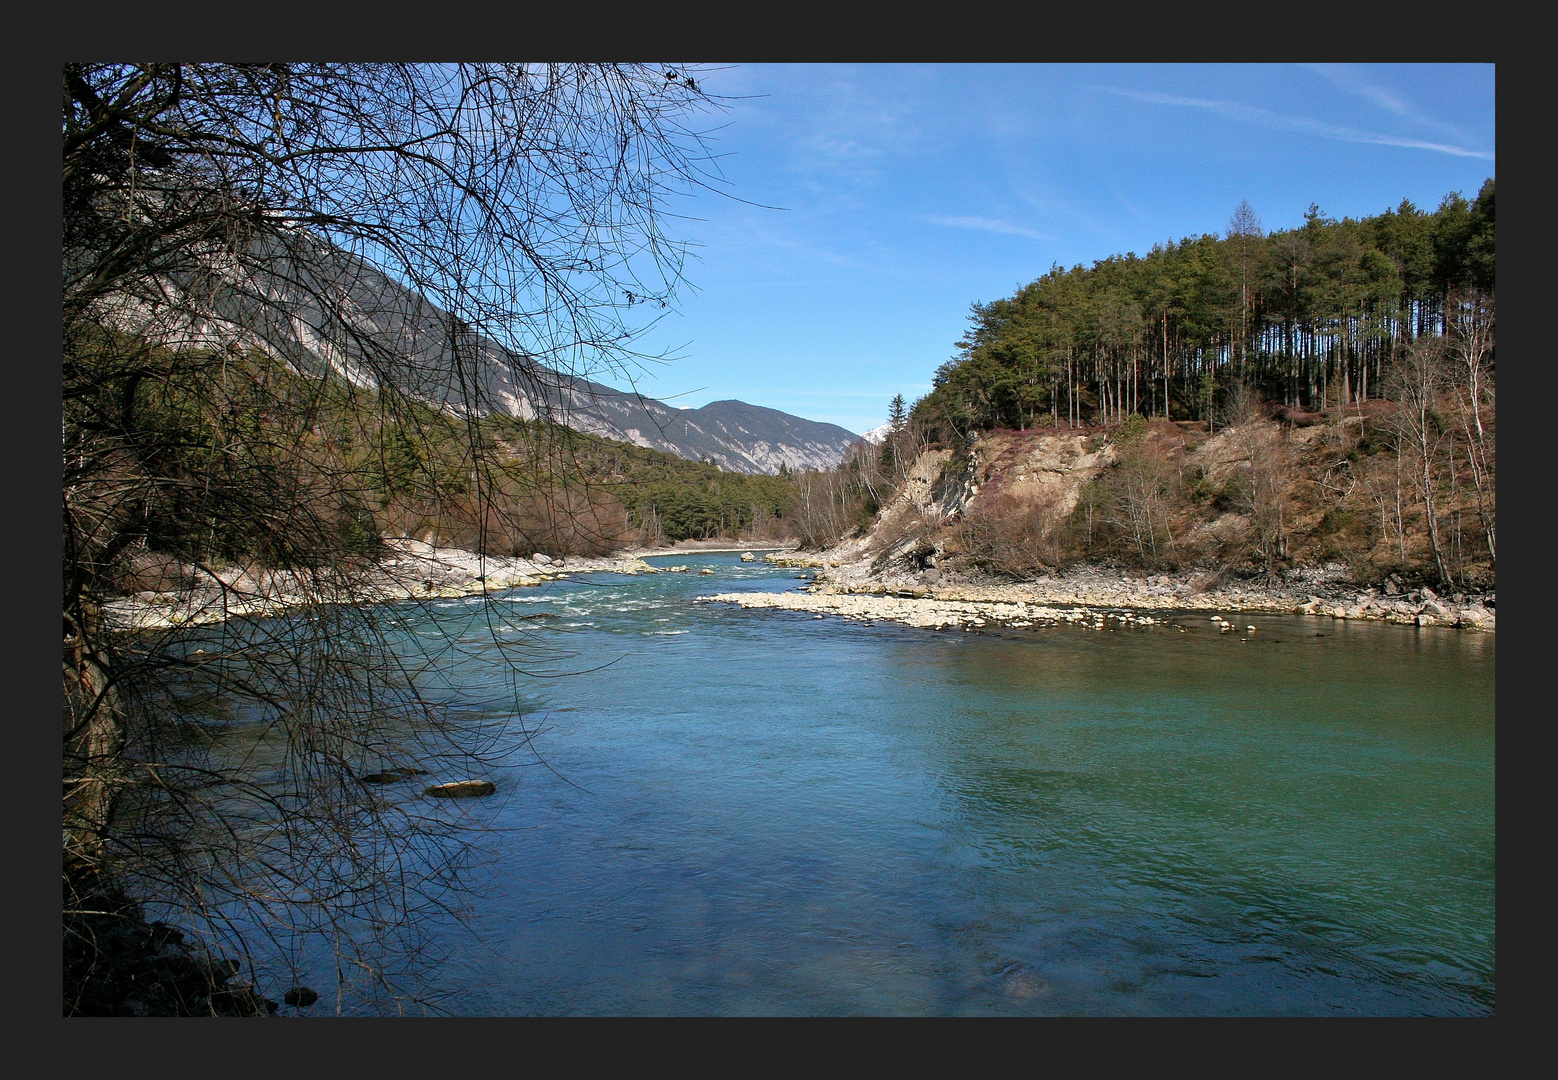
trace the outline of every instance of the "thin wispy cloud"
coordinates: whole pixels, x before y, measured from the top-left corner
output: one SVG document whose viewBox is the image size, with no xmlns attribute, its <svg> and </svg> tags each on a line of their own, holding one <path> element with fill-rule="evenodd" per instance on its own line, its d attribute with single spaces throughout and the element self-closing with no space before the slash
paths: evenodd
<svg viewBox="0 0 1558 1080">
<path fill-rule="evenodd" d="M 894 385 L 884 390 L 875 390 L 865 391 L 820 389 L 812 390 L 789 387 L 765 388 L 758 388 L 757 392 L 794 398 L 847 398 L 886 399 L 895 393 L 929 391 L 932 385 L 926 383 L 904 383 Z"/>
<path fill-rule="evenodd" d="M 1020 236 L 1039 241 L 1053 241 L 1052 237 L 1020 225 L 990 218 L 975 216 L 957 216 L 925 215 L 922 219 L 930 223 L 949 227 Z"/>
<path fill-rule="evenodd" d="M 1192 98 L 1148 91 L 1137 91 L 1114 87 L 1100 87 L 1103 91 L 1120 96 L 1162 105 L 1196 108 L 1269 129 L 1290 131 L 1338 141 L 1391 146 L 1450 154 L 1455 156 L 1493 160 L 1495 154 L 1455 145 L 1370 132 L 1350 127 L 1276 113 L 1266 109 L 1237 102 Z"/>
<path fill-rule="evenodd" d="M 1321 74 L 1337 88 L 1365 99 L 1396 116 L 1450 135 L 1464 141 L 1472 141 L 1463 130 L 1427 115 L 1410 103 L 1405 97 L 1386 87 L 1366 81 L 1350 68 L 1341 65 L 1325 64 L 1313 64 L 1308 67 Z"/>
<path fill-rule="evenodd" d="M 772 117 L 773 132 L 790 172 L 809 179 L 819 193 L 842 188 L 873 188 L 889 177 L 893 162 L 912 152 L 923 138 L 923 122 L 913 88 L 929 76 L 913 69 L 857 69 L 847 65 L 820 65 L 786 73 L 791 81 L 786 97 L 789 111 Z"/>
</svg>

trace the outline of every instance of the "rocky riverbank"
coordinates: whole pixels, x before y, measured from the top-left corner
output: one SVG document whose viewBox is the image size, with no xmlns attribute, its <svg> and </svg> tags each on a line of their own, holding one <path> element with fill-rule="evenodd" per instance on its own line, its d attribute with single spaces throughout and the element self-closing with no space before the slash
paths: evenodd
<svg viewBox="0 0 1558 1080">
<path fill-rule="evenodd" d="M 117 628 L 153 629 L 220 622 L 232 617 L 270 616 L 305 605 L 323 603 L 373 603 L 421 599 L 454 598 L 535 585 L 580 574 L 605 572 L 631 575 L 662 572 L 687 572 L 687 567 L 653 567 L 635 554 L 602 558 L 552 557 L 539 553 L 531 558 L 484 557 L 464 550 L 433 547 L 414 539 L 389 540 L 390 555 L 375 566 L 349 576 L 236 567 L 212 571 L 185 567 L 193 587 L 163 592 L 144 592 L 104 604 L 105 615 Z"/>
<path fill-rule="evenodd" d="M 1060 624 L 1146 626 L 1171 621 L 1165 613 L 1293 613 L 1424 626 L 1444 626 L 1489 631 L 1495 629 L 1495 594 L 1440 596 L 1427 586 L 1407 589 L 1387 579 L 1381 586 L 1362 589 L 1349 585 L 1340 566 L 1293 571 L 1276 581 L 1218 581 L 1205 575 L 1134 574 L 1094 566 L 1023 582 L 980 581 L 961 574 L 949 580 L 933 567 L 918 573 L 878 573 L 867 558 L 846 562 L 822 552 L 766 556 L 774 565 L 816 568 L 817 574 L 805 591 L 779 594 L 742 593 L 703 598 L 754 608 L 779 608 L 862 620 L 885 619 L 922 627 L 981 626 L 991 622 L 1015 626 Z"/>
<path fill-rule="evenodd" d="M 218 959 L 187 940 L 182 931 L 161 922 L 147 922 L 140 907 L 118 890 L 85 878 L 66 877 L 64 901 L 64 1016 L 205 1016 L 260 1017 L 276 1014 L 281 1005 L 264 997 L 252 984 L 238 977 L 244 965 L 236 959 Z M 318 996 L 301 986 L 288 992 L 287 1003 L 309 1003 Z"/>
</svg>

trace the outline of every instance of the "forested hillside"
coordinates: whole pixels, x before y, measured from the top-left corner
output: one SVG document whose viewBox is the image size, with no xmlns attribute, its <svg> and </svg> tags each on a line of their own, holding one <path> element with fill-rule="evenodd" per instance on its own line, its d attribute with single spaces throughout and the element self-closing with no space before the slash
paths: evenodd
<svg viewBox="0 0 1558 1080">
<path fill-rule="evenodd" d="M 1309 411 L 1386 395 L 1385 376 L 1404 348 L 1420 338 L 1443 335 L 1457 320 L 1489 318 L 1494 294 L 1494 180 L 1488 179 L 1473 202 L 1452 193 L 1430 214 L 1404 200 L 1396 210 L 1360 220 L 1328 218 L 1312 205 L 1301 226 L 1266 234 L 1247 204 L 1240 205 L 1223 236 L 1207 234 L 1156 247 L 1147 255 L 1126 254 L 1067 269 L 1057 266 L 1013 296 L 973 306 L 970 329 L 955 356 L 934 373 L 934 390 L 916 405 L 913 415 L 954 435 L 995 427 L 1117 422 L 1130 412 L 1170 419 L 1213 419 L 1233 382 L 1248 382 L 1262 399 Z"/>
<path fill-rule="evenodd" d="M 794 527 L 812 545 L 868 535 L 883 553 L 1020 578 L 1076 562 L 1111 562 L 1150 568 L 1272 574 L 1329 564 L 1362 583 L 1398 578 L 1490 589 L 1496 574 L 1494 180 L 1488 179 L 1473 202 L 1452 193 L 1430 214 L 1405 203 L 1375 218 L 1332 220 L 1312 206 L 1301 227 L 1265 234 L 1247 204 L 1238 207 L 1224 236 L 1207 235 L 1047 274 L 1010 297 L 973 305 L 970 329 L 955 356 L 936 371 L 931 392 L 895 417 L 882 449 L 860 450 L 836 470 L 799 475 Z"/>
</svg>

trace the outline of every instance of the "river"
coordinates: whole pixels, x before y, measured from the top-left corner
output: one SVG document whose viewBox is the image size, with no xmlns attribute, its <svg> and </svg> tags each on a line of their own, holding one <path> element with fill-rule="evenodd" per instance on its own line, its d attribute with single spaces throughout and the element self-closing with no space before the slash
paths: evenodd
<svg viewBox="0 0 1558 1080">
<path fill-rule="evenodd" d="M 499 614 L 556 616 L 521 621 L 544 675 L 517 683 L 523 715 L 539 732 L 498 777 L 498 795 L 468 805 L 491 818 L 467 930 L 443 934 L 434 987 L 445 1008 L 463 1015 L 592 1014 L 1491 1014 L 1494 1009 L 1494 634 L 1290 616 L 1236 616 L 1257 634 L 1220 634 L 1204 615 L 1180 620 L 1187 628 L 936 631 L 693 602 L 702 593 L 799 587 L 794 572 L 715 553 L 650 560 L 690 565 L 694 573 L 592 577 L 501 594 Z M 465 648 L 455 687 L 474 701 L 503 701 L 508 689 L 479 600 L 437 602 L 430 616 Z"/>
</svg>

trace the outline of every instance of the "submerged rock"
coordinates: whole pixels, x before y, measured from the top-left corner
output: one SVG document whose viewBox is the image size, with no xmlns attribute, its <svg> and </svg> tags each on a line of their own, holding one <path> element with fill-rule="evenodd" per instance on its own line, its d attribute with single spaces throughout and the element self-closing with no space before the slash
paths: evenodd
<svg viewBox="0 0 1558 1080">
<path fill-rule="evenodd" d="M 495 784 L 489 781 L 467 780 L 436 785 L 425 789 L 424 794 L 428 796 L 442 798 L 477 797 L 493 794 L 496 789 Z"/>
<path fill-rule="evenodd" d="M 417 776 L 427 775 L 427 770 L 414 767 L 392 767 L 373 773 L 364 775 L 358 778 L 360 783 L 369 784 L 385 784 L 397 782 Z"/>
<path fill-rule="evenodd" d="M 301 1008 L 306 1008 L 316 1003 L 319 997 L 317 992 L 305 986 L 296 986 L 285 992 L 283 999 L 285 1004 Z"/>
<path fill-rule="evenodd" d="M 393 770 L 364 775 L 358 778 L 359 783 L 374 785 L 379 785 L 400 782 L 408 778 L 398 770 Z"/>
</svg>

